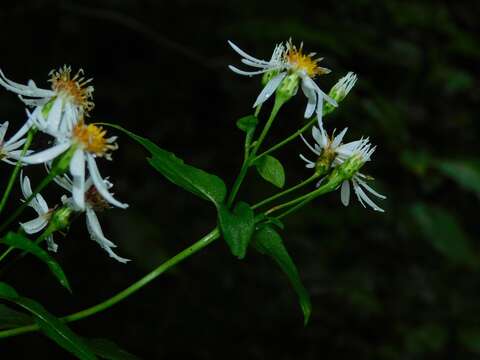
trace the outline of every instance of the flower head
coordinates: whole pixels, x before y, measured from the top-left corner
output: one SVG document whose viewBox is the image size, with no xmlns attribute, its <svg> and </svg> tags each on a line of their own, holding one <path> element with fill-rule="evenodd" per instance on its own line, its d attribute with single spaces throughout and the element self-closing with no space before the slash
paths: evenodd
<svg viewBox="0 0 480 360">
<path fill-rule="evenodd" d="M 100 174 L 95 159 L 102 156 L 111 161 L 110 152 L 118 148 L 115 143 L 116 137 L 105 138 L 106 133 L 103 129 L 93 124 L 86 125 L 81 121 L 73 127 L 70 133 L 56 139 L 56 143 L 50 148 L 22 158 L 23 163 L 31 164 L 48 163 L 69 149 L 74 152 L 69 164 L 69 169 L 73 179 L 72 192 L 74 203 L 81 211 L 85 208 L 85 190 L 86 166 L 95 186 L 106 201 L 113 205 L 122 208 L 127 208 L 128 204 L 121 203 L 113 197 Z"/>
<path fill-rule="evenodd" d="M 93 182 L 92 178 L 88 178 L 85 183 L 85 209 L 80 209 L 76 206 L 74 198 L 66 196 L 62 197 L 62 200 L 65 205 L 70 207 L 75 211 L 80 212 L 84 212 L 86 216 L 86 226 L 92 240 L 98 243 L 109 255 L 109 256 L 122 263 L 130 261 L 117 255 L 112 249 L 116 247 L 116 245 L 105 237 L 102 230 L 96 213 L 111 208 L 110 204 L 104 198 Z M 67 176 L 62 176 L 64 177 L 55 178 L 55 181 L 67 191 L 73 194 L 75 184 L 73 180 Z M 103 180 L 105 188 L 109 189 L 114 185 L 107 180 Z"/>
<path fill-rule="evenodd" d="M 0 84 L 8 90 L 18 94 L 21 100 L 28 106 L 33 107 L 32 116 L 33 122 L 28 125 L 35 125 L 38 129 L 51 135 L 56 136 L 60 133 L 70 132 L 72 128 L 83 116 L 87 116 L 94 106 L 92 100 L 93 86 L 89 85 L 91 79 L 84 79 L 82 69 L 72 76 L 71 68 L 65 65 L 58 70 L 51 70 L 50 77 L 51 89 L 39 89 L 31 79 L 26 86 L 12 81 L 7 78 L 0 69 Z"/>
<path fill-rule="evenodd" d="M 333 134 L 330 138 L 322 127 L 318 128 L 312 127 L 312 135 L 315 141 L 315 146 L 310 145 L 302 135 L 302 138 L 311 151 L 318 156 L 317 161 L 311 161 L 301 154 L 299 155 L 306 163 L 306 168 L 315 168 L 319 175 L 324 175 L 331 169 L 335 168 L 339 170 L 343 179 L 341 187 L 341 201 L 346 207 L 349 203 L 350 195 L 350 181 L 352 184 L 356 195 L 360 203 L 365 207 L 365 204 L 369 205 L 373 210 L 382 212 L 385 211 L 377 205 L 368 197 L 367 192 L 381 199 L 387 198 L 374 190 L 365 182 L 371 178 L 359 172 L 366 162 L 370 161 L 372 155 L 376 148 L 370 143 L 368 138 L 362 138 L 359 140 L 343 144 L 342 141 L 347 130 L 346 128 L 336 136 Z M 316 185 L 319 186 L 322 180 Z"/>
<path fill-rule="evenodd" d="M 50 209 L 41 194 L 36 194 L 31 200 L 28 205 L 34 209 L 38 216 L 31 220 L 20 224 L 25 233 L 32 234 L 42 231 L 49 223 L 52 217 L 54 209 Z M 29 178 L 21 173 L 20 180 L 23 197 L 25 201 L 33 195 Z M 53 235 L 49 235 L 46 239 L 48 248 L 50 251 L 57 252 L 58 246 L 53 240 Z"/>
<path fill-rule="evenodd" d="M 319 122 L 321 122 L 323 111 L 323 104 L 324 100 L 333 106 L 337 106 L 336 101 L 322 91 L 313 80 L 316 76 L 330 73 L 329 69 L 319 66 L 320 58 L 314 59 L 315 53 L 307 54 L 303 52 L 303 43 L 298 49 L 290 40 L 285 44 L 277 44 L 269 61 L 258 59 L 246 53 L 229 40 L 230 45 L 242 58 L 241 62 L 258 70 L 246 71 L 237 68 L 231 65 L 229 67 L 232 71 L 241 75 L 251 76 L 266 73 L 271 75 L 267 77 L 268 81 L 254 103 L 254 108 L 264 102 L 274 93 L 278 90 L 281 95 L 286 90 L 285 95 L 287 98 L 295 95 L 297 89 L 300 82 L 302 90 L 308 101 L 304 114 L 305 118 L 310 118 L 315 112 Z M 285 87 L 280 86 L 288 76 L 289 84 Z"/>
</svg>

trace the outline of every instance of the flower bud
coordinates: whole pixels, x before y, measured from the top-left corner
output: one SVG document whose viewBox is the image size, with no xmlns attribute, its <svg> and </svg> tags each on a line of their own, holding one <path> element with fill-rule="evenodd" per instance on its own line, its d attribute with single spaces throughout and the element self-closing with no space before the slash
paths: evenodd
<svg viewBox="0 0 480 360">
<path fill-rule="evenodd" d="M 276 91 L 276 96 L 284 101 L 288 101 L 291 97 L 295 96 L 298 90 L 299 83 L 300 79 L 298 75 L 296 73 L 292 73 L 292 74 L 286 76 L 282 81 Z"/>
<path fill-rule="evenodd" d="M 331 89 L 328 95 L 338 103 L 340 103 L 348 94 L 356 83 L 358 77 L 353 72 L 349 72 L 347 75 L 338 80 L 338 81 Z M 330 104 L 326 102 L 324 110 L 324 114 L 332 111 L 336 108 Z"/>
</svg>

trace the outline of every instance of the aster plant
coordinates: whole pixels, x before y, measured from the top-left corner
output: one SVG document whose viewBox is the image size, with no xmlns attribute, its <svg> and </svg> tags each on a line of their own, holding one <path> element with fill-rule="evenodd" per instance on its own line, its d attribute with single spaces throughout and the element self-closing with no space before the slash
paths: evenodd
<svg viewBox="0 0 480 360">
<path fill-rule="evenodd" d="M 342 204 L 349 205 L 351 187 L 362 206 L 381 212 L 385 211 L 371 198 L 386 199 L 368 184 L 373 178 L 359 171 L 370 161 L 376 148 L 367 137 L 346 142 L 347 128 L 335 135 L 335 129 L 329 133 L 323 119 L 338 108 L 357 82 L 357 76 L 351 72 L 341 78 L 328 92 L 321 89 L 320 78 L 332 71 L 319 65 L 323 59 L 304 51 L 303 44 L 297 47 L 290 40 L 276 45 L 269 60 L 262 60 L 251 55 L 232 42 L 228 42 L 247 69 L 229 65 L 233 73 L 248 76 L 261 75 L 262 89 L 253 104 L 254 113 L 238 119 L 237 127 L 244 132 L 243 157 L 239 173 L 229 190 L 219 177 L 190 165 L 148 139 L 110 123 L 96 123 L 90 120 L 94 104 L 92 79 L 85 77 L 81 69 L 72 76 L 72 68 L 65 66 L 50 72 L 50 88 L 40 88 L 31 80 L 25 85 L 12 81 L 0 70 L 0 86 L 18 95 L 25 108 L 26 118 L 12 137 L 5 141 L 8 121 L 0 125 L 0 159 L 12 169 L 0 202 L 0 243 L 4 248 L 0 255 L 0 266 L 29 254 L 46 263 L 61 285 L 70 290 L 68 279 L 54 255 L 62 250 L 62 243 L 72 223 L 83 214 L 90 238 L 98 244 L 112 260 L 125 264 L 129 261 L 113 242 L 104 235 L 97 213 L 109 210 L 125 211 L 129 206 L 112 195 L 112 179 L 103 177 L 99 169 L 105 160 L 112 161 L 112 153 L 118 148 L 117 137 L 106 132 L 114 131 L 135 141 L 149 153 L 148 163 L 169 181 L 214 205 L 217 211 L 217 225 L 203 237 L 119 293 L 94 306 L 60 318 L 55 317 L 36 301 L 22 296 L 9 284 L 0 281 L 0 300 L 6 304 L 0 306 L 0 339 L 35 331 L 40 331 L 79 359 L 111 358 L 93 342 L 81 338 L 68 327 L 67 323 L 86 318 L 107 309 L 133 294 L 170 268 L 219 239 L 223 239 L 234 257 L 243 260 L 249 251 L 256 251 L 271 257 L 286 274 L 296 292 L 306 325 L 311 313 L 311 304 L 299 272 L 284 244 L 281 234 L 284 229 L 283 219 L 319 197 L 339 190 Z M 284 105 L 297 94 L 299 87 L 306 98 L 306 107 L 299 115 L 299 129 L 269 148 L 264 147 L 265 140 Z M 271 154 L 288 144 L 301 149 L 301 140 L 313 155 L 304 156 L 304 150 L 297 150 L 307 169 L 303 180 L 286 188 L 284 165 Z M 238 199 L 241 188 L 249 173 L 254 170 L 280 191 L 251 205 Z M 14 211 L 9 214 L 2 212 L 17 181 L 23 195 Z M 31 167 L 39 166 L 45 169 L 45 176 L 34 188 L 27 174 Z M 47 201 L 40 193 L 48 186 L 56 187 L 57 201 Z M 47 137 L 50 145 L 41 149 L 32 146 L 36 137 Z M 263 115 L 262 108 L 270 98 L 274 98 L 269 115 Z M 24 216 L 27 208 L 32 208 L 36 214 Z M 311 131 L 313 143 L 305 135 Z M 12 303 L 24 311 L 12 308 Z"/>
</svg>

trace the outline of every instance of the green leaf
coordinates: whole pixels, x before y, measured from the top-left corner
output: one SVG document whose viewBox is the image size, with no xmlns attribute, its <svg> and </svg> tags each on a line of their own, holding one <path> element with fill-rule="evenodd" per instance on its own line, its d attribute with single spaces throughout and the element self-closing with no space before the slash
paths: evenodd
<svg viewBox="0 0 480 360">
<path fill-rule="evenodd" d="M 303 285 L 296 267 L 283 243 L 281 236 L 271 227 L 267 226 L 255 232 L 252 243 L 260 253 L 270 256 L 280 267 L 289 279 L 294 289 L 298 296 L 300 306 L 304 316 L 304 325 L 308 323 L 311 313 L 311 302 L 307 291 Z"/>
<path fill-rule="evenodd" d="M 24 313 L 14 310 L 0 303 L 0 329 L 17 327 L 32 324 L 33 320 L 32 318 Z"/>
<path fill-rule="evenodd" d="M 258 123 L 258 119 L 254 115 L 251 115 L 240 118 L 236 123 L 238 128 L 243 131 L 248 133 L 249 132 L 255 129 Z"/>
<path fill-rule="evenodd" d="M 50 270 L 63 286 L 71 292 L 71 289 L 65 274 L 60 266 L 46 251 L 30 240 L 23 236 L 17 233 L 9 232 L 0 242 L 4 243 L 8 245 L 28 252 L 36 256 L 37 258 L 46 263 Z"/>
<path fill-rule="evenodd" d="M 172 153 L 162 149 L 149 140 L 133 133 L 119 126 L 106 123 L 104 125 L 110 126 L 123 132 L 142 145 L 150 152 L 152 157 L 148 159 L 149 163 L 153 167 L 173 183 L 183 188 L 204 199 L 212 201 L 218 208 L 224 201 L 227 192 L 225 183 L 218 177 L 195 167 L 185 164 L 183 160 L 177 157 Z"/>
<path fill-rule="evenodd" d="M 218 219 L 220 228 L 224 238 L 230 248 L 232 254 L 240 259 L 244 258 L 254 230 L 255 223 L 254 216 L 254 212 L 248 204 L 240 201 L 234 208 L 233 212 L 229 210 L 226 206 L 221 206 L 218 212 Z"/>
<path fill-rule="evenodd" d="M 83 339 L 88 345 L 91 350 L 97 355 L 105 359 L 110 360 L 141 360 L 138 357 L 120 348 L 113 342 L 109 340 L 105 339 Z"/>
<path fill-rule="evenodd" d="M 475 192 L 478 195 L 480 195 L 480 165 L 476 162 L 465 160 L 440 160 L 435 162 L 436 168 L 442 173 L 456 182 L 462 187 L 466 190 Z"/>
<path fill-rule="evenodd" d="M 3 282 L 0 282 L 0 297 L 6 297 L 14 299 L 15 298 L 19 297 L 19 296 L 15 289 L 9 285 Z"/>
<path fill-rule="evenodd" d="M 280 161 L 273 157 L 274 156 L 266 155 L 258 159 L 255 163 L 256 168 L 260 175 L 266 180 L 279 188 L 283 188 L 285 181 L 285 174 L 283 166 Z"/>
<path fill-rule="evenodd" d="M 423 235 L 437 251 L 445 256 L 455 263 L 476 266 L 477 260 L 471 245 L 471 240 L 463 230 L 461 226 L 453 215 L 444 209 L 419 203 L 412 205 L 411 212 Z"/>
<path fill-rule="evenodd" d="M 36 321 L 43 333 L 49 337 L 66 350 L 70 352 L 82 360 L 96 360 L 97 358 L 93 352 L 87 347 L 81 338 L 74 333 L 59 319 L 54 316 L 44 309 L 42 305 L 33 300 L 18 295 L 14 289 L 6 283 L 0 282 L 0 299 L 2 299 L 14 303 L 28 311 L 34 315 Z"/>
</svg>

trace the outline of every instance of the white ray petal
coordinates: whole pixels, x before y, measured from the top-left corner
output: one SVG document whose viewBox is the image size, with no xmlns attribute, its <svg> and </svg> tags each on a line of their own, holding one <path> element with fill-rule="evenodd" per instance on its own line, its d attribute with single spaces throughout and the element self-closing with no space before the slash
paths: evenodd
<svg viewBox="0 0 480 360">
<path fill-rule="evenodd" d="M 91 176 L 93 182 L 96 188 L 102 197 L 108 202 L 113 205 L 124 209 L 128 207 L 128 204 L 122 203 L 115 199 L 112 195 L 108 190 L 107 186 L 104 181 L 100 174 L 97 166 L 95 160 L 91 154 L 87 154 L 87 159 L 89 172 Z"/>
<path fill-rule="evenodd" d="M 250 61 L 262 64 L 268 64 L 269 62 L 264 60 L 258 59 L 248 54 L 237 46 L 232 41 L 228 40 L 228 43 L 232 48 L 235 51 L 240 55 L 246 59 L 250 60 Z"/>
<path fill-rule="evenodd" d="M 63 142 L 43 151 L 35 153 L 32 155 L 21 158 L 22 162 L 29 164 L 35 164 L 44 163 L 48 161 L 52 160 L 67 150 L 71 145 L 69 142 Z"/>
<path fill-rule="evenodd" d="M 299 157 L 307 163 L 307 165 L 313 165 L 314 167 L 315 163 L 306 158 L 303 154 L 299 154 Z"/>
<path fill-rule="evenodd" d="M 266 101 L 271 95 L 275 93 L 276 90 L 280 84 L 287 74 L 286 72 L 283 72 L 275 76 L 268 82 L 259 95 L 256 100 L 253 106 L 254 108 Z"/>
<path fill-rule="evenodd" d="M 21 95 L 33 97 L 50 97 L 55 95 L 55 91 L 40 89 L 36 87 L 23 85 L 12 81 L 7 78 L 0 69 L 0 85 L 4 86 L 8 90 Z"/>
<path fill-rule="evenodd" d="M 384 212 L 384 210 L 374 203 L 361 188 L 360 185 L 355 182 L 354 183 L 354 189 L 360 202 L 365 206 L 363 203 L 363 201 L 370 206 L 373 210 L 381 212 Z"/>
<path fill-rule="evenodd" d="M 350 195 L 350 185 L 349 180 L 344 180 L 341 187 L 341 201 L 344 206 L 348 206 L 349 205 Z"/>
<path fill-rule="evenodd" d="M 87 207 L 86 211 L 86 215 L 87 219 L 86 222 L 87 226 L 87 230 L 89 231 L 91 238 L 99 244 L 109 255 L 111 257 L 122 263 L 125 263 L 131 260 L 122 258 L 115 254 L 110 248 L 117 246 L 105 237 L 101 228 L 97 217 L 94 211 Z"/>
<path fill-rule="evenodd" d="M 347 132 L 348 128 L 345 128 L 341 133 L 336 136 L 332 142 L 332 148 L 335 149 L 340 145 L 346 132 Z"/>
<path fill-rule="evenodd" d="M 3 142 L 5 135 L 9 125 L 9 122 L 7 121 L 0 125 L 0 145 Z"/>
<path fill-rule="evenodd" d="M 53 135 L 55 132 L 59 130 L 60 120 L 61 122 L 63 103 L 63 99 L 59 97 L 57 97 L 54 101 L 53 105 L 49 111 L 47 118 L 47 126 L 50 132 L 51 131 Z"/>
<path fill-rule="evenodd" d="M 305 138 L 302 133 L 300 136 L 303 141 L 311 151 L 317 155 L 320 155 L 320 151 L 319 151 L 310 145 L 310 144 Z"/>
<path fill-rule="evenodd" d="M 20 225 L 24 231 L 28 234 L 32 234 L 40 232 L 48 223 L 48 222 L 45 217 L 41 216 L 38 217 L 25 223 L 20 223 Z"/>
<path fill-rule="evenodd" d="M 245 71 L 237 68 L 231 65 L 228 65 L 229 69 L 234 72 L 241 75 L 252 76 L 262 74 L 271 70 L 272 69 L 265 69 L 257 71 Z"/>
<path fill-rule="evenodd" d="M 377 192 L 372 188 L 364 181 L 360 179 L 357 178 L 356 181 L 362 186 L 369 192 L 375 196 L 381 199 L 386 199 L 386 196 L 382 195 Z"/>
<path fill-rule="evenodd" d="M 70 172 L 72 176 L 72 182 L 73 180 L 72 188 L 72 192 L 73 202 L 76 208 L 83 210 L 85 207 L 85 154 L 83 149 L 77 149 L 74 154 L 71 160 L 70 165 Z"/>
</svg>

